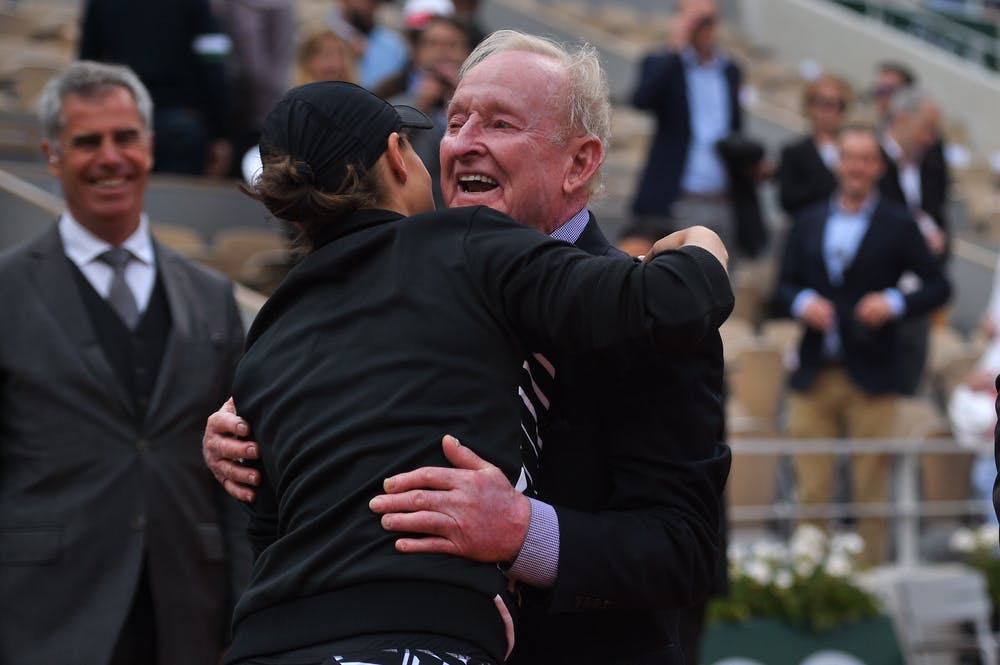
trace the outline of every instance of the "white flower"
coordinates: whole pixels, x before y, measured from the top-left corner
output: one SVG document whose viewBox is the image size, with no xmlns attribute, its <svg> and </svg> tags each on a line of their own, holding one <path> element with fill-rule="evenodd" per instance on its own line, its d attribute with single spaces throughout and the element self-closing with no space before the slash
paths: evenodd
<svg viewBox="0 0 1000 665">
<path fill-rule="evenodd" d="M 982 525 L 976 530 L 975 535 L 976 543 L 978 548 L 987 551 L 997 549 L 1000 539 L 1000 526 L 988 523 Z"/>
<path fill-rule="evenodd" d="M 793 547 L 798 542 L 812 543 L 814 546 L 823 547 L 826 541 L 826 537 L 823 531 L 814 525 L 806 523 L 798 526 L 792 536 Z"/>
<path fill-rule="evenodd" d="M 852 572 L 852 567 L 850 559 L 844 553 L 833 553 L 827 560 L 824 567 L 826 573 L 833 577 L 842 578 L 848 577 Z"/>
<path fill-rule="evenodd" d="M 859 535 L 852 532 L 840 533 L 833 536 L 830 545 L 831 552 L 841 552 L 853 556 L 858 556 L 863 552 L 865 544 L 863 538 Z"/>
<path fill-rule="evenodd" d="M 760 585 L 766 585 L 770 583 L 772 578 L 772 571 L 770 567 L 762 561 L 756 560 L 750 562 L 746 567 L 745 571 L 748 576 Z"/>
<path fill-rule="evenodd" d="M 819 561 L 802 558 L 804 559 L 798 559 L 794 562 L 793 567 L 795 572 L 799 577 L 804 578 L 810 577 L 815 571 Z"/>
<path fill-rule="evenodd" d="M 815 542 L 810 540 L 795 540 L 791 546 L 791 553 L 793 558 L 797 561 L 806 561 L 815 564 L 819 563 L 824 557 L 824 550 L 821 544 Z"/>
<path fill-rule="evenodd" d="M 821 561 L 826 545 L 826 535 L 817 527 L 810 524 L 804 524 L 797 527 L 791 538 L 790 549 L 795 559 L 805 559 L 816 562 Z"/>
<path fill-rule="evenodd" d="M 973 552 L 976 548 L 976 536 L 970 529 L 960 528 L 953 532 L 949 540 L 949 546 L 955 551 L 968 554 Z"/>
<path fill-rule="evenodd" d="M 766 540 L 754 542 L 751 551 L 754 558 L 760 560 L 771 562 L 782 562 L 787 556 L 787 548 L 782 544 L 774 541 Z"/>
<path fill-rule="evenodd" d="M 783 569 L 777 572 L 774 577 L 774 584 L 781 589 L 789 589 L 792 585 L 793 581 L 793 577 L 790 571 Z"/>
</svg>

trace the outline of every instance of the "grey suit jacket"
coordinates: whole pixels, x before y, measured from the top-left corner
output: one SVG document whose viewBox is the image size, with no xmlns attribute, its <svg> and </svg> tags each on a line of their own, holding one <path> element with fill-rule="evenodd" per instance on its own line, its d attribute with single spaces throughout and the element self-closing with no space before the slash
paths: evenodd
<svg viewBox="0 0 1000 665">
<path fill-rule="evenodd" d="M 203 463 L 199 444 L 205 421 L 229 393 L 232 373 L 243 346 L 242 327 L 228 281 L 157 245 L 158 277 L 164 285 L 173 321 L 145 422 L 138 426 L 131 401 L 100 346 L 55 227 L 35 241 L 0 255 L 0 415 L 0 664 L 106 663 L 130 606 L 143 565 L 147 568 L 155 605 L 160 663 L 213 664 L 225 643 L 231 608 L 251 566 L 243 510 L 225 495 Z"/>
</svg>

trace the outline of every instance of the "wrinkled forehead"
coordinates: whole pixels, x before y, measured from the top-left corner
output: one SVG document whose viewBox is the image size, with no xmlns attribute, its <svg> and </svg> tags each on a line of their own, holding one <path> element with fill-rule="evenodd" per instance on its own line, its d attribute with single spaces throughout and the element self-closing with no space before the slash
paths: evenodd
<svg viewBox="0 0 1000 665">
<path fill-rule="evenodd" d="M 460 106 L 472 104 L 491 107 L 502 107 L 512 111 L 520 110 L 531 115 L 540 111 L 549 118 L 565 109 L 569 93 L 569 75 L 562 63 L 545 55 L 521 51 L 510 51 L 493 54 L 467 71 L 459 82 L 453 97 L 453 103 Z"/>
</svg>

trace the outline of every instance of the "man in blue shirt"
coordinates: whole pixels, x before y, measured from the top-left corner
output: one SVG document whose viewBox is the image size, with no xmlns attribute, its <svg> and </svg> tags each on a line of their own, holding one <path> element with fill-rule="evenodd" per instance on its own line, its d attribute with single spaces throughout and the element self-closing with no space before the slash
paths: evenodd
<svg viewBox="0 0 1000 665">
<path fill-rule="evenodd" d="M 951 289 L 906 208 L 879 195 L 878 184 L 885 167 L 876 133 L 870 128 L 848 127 L 839 135 L 838 189 L 831 200 L 803 210 L 790 230 L 782 261 L 775 303 L 805 326 L 797 364 L 790 377 L 791 393 L 788 404 L 788 433 L 795 438 L 877 438 L 891 435 L 901 380 L 897 338 L 899 320 L 925 313 L 947 301 Z M 853 499 L 858 503 L 882 503 L 888 499 L 888 457 L 881 454 L 864 454 L 851 456 Z M 832 496 L 835 464 L 831 455 L 803 455 L 795 459 L 799 500 L 804 504 L 829 502 Z M 856 526 L 866 543 L 866 559 L 872 563 L 884 561 L 888 553 L 887 524 L 884 518 L 860 518 Z M 896 287 L 901 274 L 909 269 L 923 281 L 919 289 L 903 295 Z"/>
<path fill-rule="evenodd" d="M 634 223 L 623 232 L 619 247 L 632 254 L 644 254 L 652 240 L 666 232 L 694 225 L 704 225 L 718 232 L 726 246 L 733 249 L 736 229 L 729 174 L 716 146 L 720 141 L 741 129 L 743 118 L 738 99 L 742 73 L 717 47 L 718 14 L 714 1 L 685 5 L 677 18 L 679 49 L 648 54 L 643 60 L 632 102 L 637 108 L 655 113 L 657 128 L 633 204 Z"/>
</svg>

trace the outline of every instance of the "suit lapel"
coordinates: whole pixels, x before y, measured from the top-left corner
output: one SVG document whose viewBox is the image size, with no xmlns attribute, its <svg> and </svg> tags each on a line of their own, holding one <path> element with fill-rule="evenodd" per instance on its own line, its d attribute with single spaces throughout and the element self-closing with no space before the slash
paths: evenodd
<svg viewBox="0 0 1000 665">
<path fill-rule="evenodd" d="M 613 254 L 617 251 L 610 244 L 598 226 L 592 212 L 587 224 L 574 244 L 579 248 L 588 253 L 597 256 L 602 256 Z"/>
<path fill-rule="evenodd" d="M 881 197 L 872 212 L 867 228 L 850 263 L 845 268 L 843 277 L 845 286 L 859 276 L 856 267 L 858 266 L 865 265 L 867 254 L 873 251 L 872 246 L 876 241 L 879 230 L 876 229 L 877 221 L 881 215 L 882 203 Z M 861 277 L 864 281 L 865 276 L 861 274 Z"/>
<path fill-rule="evenodd" d="M 817 257 L 818 268 L 822 280 L 828 289 L 835 288 L 831 280 L 824 250 L 826 229 L 829 222 L 829 207 L 825 208 L 817 208 L 816 216 L 813 220 L 817 227 L 818 232 L 809 235 L 809 241 L 810 247 L 807 256 L 812 256 Z M 807 222 L 807 219 L 803 219 L 802 223 Z"/>
<path fill-rule="evenodd" d="M 176 376 L 184 364 L 180 362 L 180 357 L 192 333 L 192 303 L 196 301 L 196 294 L 192 294 L 187 275 L 176 265 L 180 259 L 169 250 L 163 248 L 154 241 L 157 259 L 158 271 L 157 279 L 162 281 L 171 317 L 171 327 L 167 340 L 147 414 L 147 420 L 155 414 L 163 412 L 163 401 L 167 398 L 170 387 L 183 378 Z"/>
<path fill-rule="evenodd" d="M 107 358 L 96 335 L 90 316 L 79 294 L 69 261 L 64 252 L 57 227 L 53 228 L 32 245 L 30 253 L 32 259 L 30 280 L 38 291 L 40 301 L 44 303 L 55 322 L 57 329 L 68 338 L 68 343 L 76 349 L 96 388 L 105 393 L 127 413 L 134 418 L 134 405 Z"/>
</svg>

